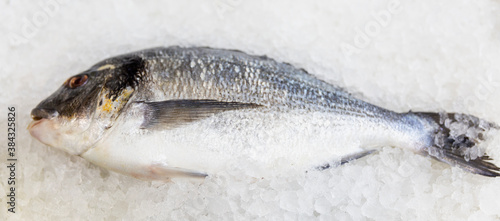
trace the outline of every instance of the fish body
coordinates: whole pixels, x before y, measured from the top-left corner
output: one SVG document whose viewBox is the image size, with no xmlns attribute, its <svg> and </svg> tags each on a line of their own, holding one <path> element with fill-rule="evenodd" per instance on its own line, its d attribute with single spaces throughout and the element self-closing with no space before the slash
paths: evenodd
<svg viewBox="0 0 500 221">
<path fill-rule="evenodd" d="M 356 158 L 367 155 L 361 150 L 384 146 L 408 148 L 416 152 L 462 168 L 468 171 L 488 176 L 498 176 L 498 167 L 488 162 L 488 157 L 476 151 L 477 145 L 485 138 L 485 134 L 496 125 L 469 115 L 438 113 L 397 113 L 368 103 L 354 97 L 342 89 L 318 79 L 301 69 L 261 56 L 253 56 L 242 52 L 222 49 L 169 47 L 149 49 L 106 59 L 87 70 L 67 80 L 59 90 L 38 105 L 32 112 L 34 121 L 29 127 L 32 135 L 43 143 L 82 157 L 97 165 L 122 173 L 140 178 L 165 180 L 177 176 L 201 177 L 230 169 L 230 162 L 244 160 L 263 168 L 294 167 L 305 170 L 326 165 L 334 159 L 341 159 L 345 151 L 342 146 L 358 147 Z"/>
</svg>

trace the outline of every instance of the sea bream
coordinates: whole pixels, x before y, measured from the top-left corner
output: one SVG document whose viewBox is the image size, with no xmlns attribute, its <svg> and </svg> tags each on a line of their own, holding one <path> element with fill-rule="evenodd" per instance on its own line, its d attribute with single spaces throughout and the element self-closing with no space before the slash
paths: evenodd
<svg viewBox="0 0 500 221">
<path fill-rule="evenodd" d="M 263 56 L 253 56 L 239 51 L 196 47 L 190 48 L 168 47 L 148 49 L 110 58 L 100 62 L 83 72 L 70 78 L 54 93 L 43 101 L 31 112 L 33 121 L 28 128 L 33 137 L 45 144 L 82 157 L 95 164 L 111 170 L 143 179 L 164 180 L 174 177 L 203 177 L 230 169 L 234 162 L 243 161 L 262 169 L 294 168 L 298 170 L 325 169 L 370 154 L 378 147 L 390 146 L 410 149 L 415 152 L 484 176 L 500 176 L 499 169 L 479 146 L 498 126 L 470 115 L 449 113 L 397 113 L 371 104 L 356 98 L 341 88 L 322 81 L 305 71 Z M 353 149 L 340 155 L 347 146 Z"/>
</svg>

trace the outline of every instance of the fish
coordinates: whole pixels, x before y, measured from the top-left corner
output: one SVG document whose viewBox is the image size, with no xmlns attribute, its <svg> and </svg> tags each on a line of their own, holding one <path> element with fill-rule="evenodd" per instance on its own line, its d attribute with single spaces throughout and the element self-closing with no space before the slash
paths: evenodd
<svg viewBox="0 0 500 221">
<path fill-rule="evenodd" d="M 498 125 L 471 115 L 457 113 L 435 112 L 414 112 L 398 113 L 363 101 L 340 87 L 326 82 L 293 65 L 262 56 L 250 55 L 241 51 L 203 47 L 186 47 L 172 46 L 147 49 L 105 59 L 86 70 L 67 79 L 59 89 L 38 104 L 31 112 L 32 121 L 28 127 L 30 134 L 41 143 L 83 158 L 101 167 L 123 174 L 146 180 L 169 180 L 176 177 L 201 178 L 229 170 L 234 163 L 263 164 L 258 168 L 296 168 L 300 170 L 322 170 L 344 164 L 376 152 L 377 148 L 388 146 L 407 149 L 472 173 L 490 177 L 500 176 L 500 169 L 480 147 L 491 136 L 491 132 L 499 129 Z M 352 152 L 343 156 L 343 146 L 354 147 Z"/>
</svg>

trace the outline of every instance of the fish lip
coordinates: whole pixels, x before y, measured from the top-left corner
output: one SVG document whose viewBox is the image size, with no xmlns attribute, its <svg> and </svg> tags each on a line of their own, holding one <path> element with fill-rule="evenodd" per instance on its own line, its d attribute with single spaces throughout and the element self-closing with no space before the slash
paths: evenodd
<svg viewBox="0 0 500 221">
<path fill-rule="evenodd" d="M 46 119 L 43 119 L 39 120 L 35 120 L 30 123 L 27 128 L 31 136 L 40 142 L 48 146 L 53 146 L 47 143 L 42 139 L 43 137 L 43 135 L 40 135 L 39 130 L 37 133 L 37 126 L 42 123 L 49 120 Z"/>
<path fill-rule="evenodd" d="M 37 125 L 41 123 L 45 120 L 47 119 L 40 119 L 38 120 L 34 120 L 28 125 L 27 129 L 31 132 L 32 128 L 33 128 Z"/>
</svg>

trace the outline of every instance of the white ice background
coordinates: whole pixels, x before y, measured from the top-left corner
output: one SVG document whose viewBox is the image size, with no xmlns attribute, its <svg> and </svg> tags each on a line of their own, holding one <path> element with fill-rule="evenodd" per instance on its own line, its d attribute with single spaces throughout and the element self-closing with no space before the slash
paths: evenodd
<svg viewBox="0 0 500 221">
<path fill-rule="evenodd" d="M 178 179 L 170 183 L 143 181 L 104 170 L 80 158 L 46 146 L 33 139 L 25 129 L 31 120 L 29 113 L 40 101 L 55 91 L 65 79 L 108 57 L 149 47 L 179 45 L 235 49 L 258 55 L 265 55 L 307 70 L 328 82 L 342 86 L 357 96 L 377 105 L 397 111 L 439 111 L 462 112 L 500 123 L 500 2 L 492 0 L 437 1 L 369 0 L 341 1 L 245 1 L 239 0 L 193 1 L 69 1 L 63 0 L 17 1 L 1 0 L 0 5 L 0 132 L 0 219 L 19 220 L 314 220 L 500 220 L 500 178 L 489 178 L 471 174 L 404 149 L 386 147 L 377 153 L 342 167 L 321 172 L 287 173 L 264 179 L 253 177 L 252 165 L 242 162 L 222 173 L 208 178 L 200 184 Z M 7 213 L 7 109 L 15 105 L 17 117 L 17 197 L 16 214 Z M 494 139 L 484 148 L 493 158 L 500 159 L 500 139 Z"/>
</svg>

